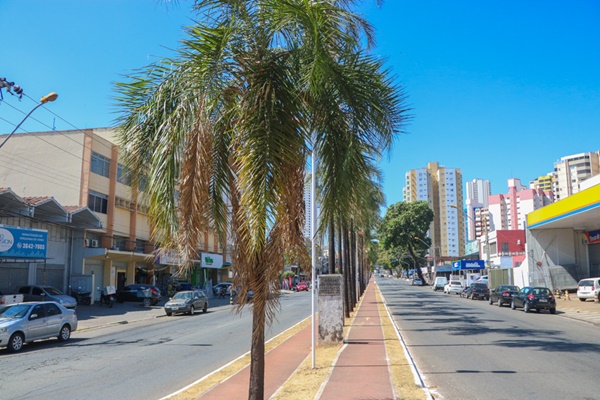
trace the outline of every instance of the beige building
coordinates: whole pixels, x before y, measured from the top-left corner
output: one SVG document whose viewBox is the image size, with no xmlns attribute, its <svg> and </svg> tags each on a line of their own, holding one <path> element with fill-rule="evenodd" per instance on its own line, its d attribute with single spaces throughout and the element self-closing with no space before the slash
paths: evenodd
<svg viewBox="0 0 600 400">
<path fill-rule="evenodd" d="M 421 200 L 427 201 L 434 212 L 434 220 L 431 225 L 429 233 L 437 261 L 441 261 L 441 257 L 451 258 L 460 257 L 465 246 L 465 230 L 463 214 L 462 174 L 460 169 L 442 167 L 436 162 L 429 162 L 426 168 L 411 170 L 406 173 L 406 184 L 403 190 L 404 201 L 409 202 Z"/>
<path fill-rule="evenodd" d="M 132 192 L 126 168 L 119 162 L 119 149 L 114 143 L 114 130 L 106 128 L 95 129 L 40 132 L 13 135 L 3 147 L 0 162 L 0 187 L 9 187 L 22 196 L 53 196 L 61 205 L 88 206 L 102 222 L 102 229 L 87 229 L 81 244 L 83 261 L 79 273 L 85 277 L 93 277 L 94 286 L 114 286 L 119 288 L 132 283 L 151 283 L 164 287 L 177 264 L 177 257 L 154 258 L 155 248 L 147 215 L 148 203 L 143 192 L 145 179 L 141 179 L 140 193 Z M 195 286 L 227 279 L 227 270 L 222 268 L 226 262 L 222 246 L 215 235 L 206 233 L 204 243 L 199 243 L 198 256 L 198 266 L 187 279 Z M 78 272 L 78 265 L 71 269 Z"/>
<path fill-rule="evenodd" d="M 596 175 L 600 174 L 600 151 L 594 152 L 586 152 L 563 157 L 558 161 L 554 163 L 554 170 L 555 180 L 553 188 L 555 202 L 558 201 L 581 191 L 580 184 L 587 179 Z"/>
</svg>

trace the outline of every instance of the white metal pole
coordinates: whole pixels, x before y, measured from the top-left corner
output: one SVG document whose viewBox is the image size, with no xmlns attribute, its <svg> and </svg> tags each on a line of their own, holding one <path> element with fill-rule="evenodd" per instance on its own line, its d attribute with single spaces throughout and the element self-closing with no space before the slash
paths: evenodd
<svg viewBox="0 0 600 400">
<path fill-rule="evenodd" d="M 316 134 L 313 137 L 313 144 L 311 166 L 311 232 L 312 273 L 311 280 L 312 284 L 311 295 L 311 313 L 312 317 L 311 332 L 312 362 L 312 368 L 316 368 L 316 341 L 315 334 L 316 326 L 315 322 L 316 306 L 316 289 L 315 285 L 316 279 L 316 225 L 317 221 L 316 210 L 317 210 L 316 203 L 316 165 L 317 161 L 316 140 Z"/>
</svg>

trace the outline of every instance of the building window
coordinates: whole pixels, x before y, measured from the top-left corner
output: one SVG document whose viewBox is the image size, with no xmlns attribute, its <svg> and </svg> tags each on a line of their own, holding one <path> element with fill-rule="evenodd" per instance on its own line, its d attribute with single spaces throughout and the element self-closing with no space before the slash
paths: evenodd
<svg viewBox="0 0 600 400">
<path fill-rule="evenodd" d="M 88 196 L 88 207 L 93 211 L 100 213 L 107 214 L 108 196 L 104 194 L 90 190 Z"/>
<path fill-rule="evenodd" d="M 110 165 L 110 159 L 95 152 L 93 152 L 91 162 L 91 172 L 107 177 L 109 177 Z"/>
<path fill-rule="evenodd" d="M 121 164 L 118 164 L 117 179 L 118 182 L 126 185 L 129 186 L 131 185 L 131 176 L 130 172 L 126 167 Z"/>
<path fill-rule="evenodd" d="M 502 244 L 501 242 L 502 252 L 504 253 L 508 253 L 509 249 L 508 243 L 504 242 Z"/>
</svg>

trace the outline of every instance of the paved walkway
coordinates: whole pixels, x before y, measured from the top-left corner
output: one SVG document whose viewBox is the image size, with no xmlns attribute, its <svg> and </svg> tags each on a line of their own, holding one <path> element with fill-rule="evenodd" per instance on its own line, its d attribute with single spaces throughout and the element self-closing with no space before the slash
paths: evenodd
<svg viewBox="0 0 600 400">
<path fill-rule="evenodd" d="M 371 281 L 364 294 L 350 329 L 343 349 L 336 362 L 331 375 L 320 397 L 321 400 L 353 399 L 396 399 L 391 382 L 380 314 L 379 314 L 375 283 Z"/>
</svg>

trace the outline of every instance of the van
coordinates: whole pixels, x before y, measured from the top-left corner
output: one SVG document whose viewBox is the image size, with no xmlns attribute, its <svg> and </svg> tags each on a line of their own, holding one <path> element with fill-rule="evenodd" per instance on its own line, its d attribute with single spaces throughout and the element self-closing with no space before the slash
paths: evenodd
<svg viewBox="0 0 600 400">
<path fill-rule="evenodd" d="M 436 277 L 433 286 L 433 290 L 436 291 L 439 289 L 443 290 L 445 285 L 448 283 L 447 278 L 442 276 L 443 277 Z"/>
<path fill-rule="evenodd" d="M 593 300 L 597 298 L 600 292 L 600 277 L 591 277 L 593 278 L 588 278 L 580 280 L 578 284 L 577 295 L 580 301 L 586 301 L 588 298 Z"/>
</svg>

